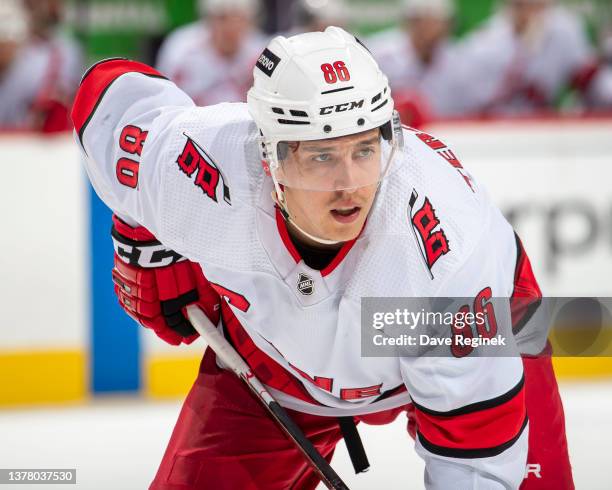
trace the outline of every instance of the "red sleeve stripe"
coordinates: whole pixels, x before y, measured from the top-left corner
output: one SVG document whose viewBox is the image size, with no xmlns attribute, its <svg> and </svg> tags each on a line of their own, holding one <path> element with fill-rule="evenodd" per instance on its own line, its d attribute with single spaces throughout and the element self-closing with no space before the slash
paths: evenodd
<svg viewBox="0 0 612 490">
<path fill-rule="evenodd" d="M 129 225 L 122 220 L 116 215 L 113 214 L 112 219 L 113 225 L 116 230 L 120 235 L 136 242 L 153 242 L 158 241 L 153 234 L 145 228 L 141 226 L 133 227 Z"/>
<path fill-rule="evenodd" d="M 513 333 L 516 334 L 522 330 L 541 304 L 542 294 L 534 274 L 528 257 L 525 251 L 521 241 L 515 232 L 516 247 L 517 251 L 513 290 L 510 300 Z"/>
<path fill-rule="evenodd" d="M 148 76 L 161 78 L 165 78 L 159 72 L 145 64 L 124 59 L 116 59 L 104 60 L 91 67 L 85 74 L 75 97 L 71 115 L 74 126 L 82 144 L 82 135 L 104 95 L 115 80 L 124 74 L 132 72 L 141 73 Z"/>
<path fill-rule="evenodd" d="M 460 458 L 465 459 L 484 458 L 497 456 L 513 445 L 519 439 L 528 423 L 528 419 L 526 415 L 518 432 L 514 437 L 507 441 L 496 446 L 484 448 L 451 448 L 434 444 L 424 438 L 421 432 L 416 433 L 422 446 L 431 453 L 446 457 Z"/>
<path fill-rule="evenodd" d="M 520 435 L 526 423 L 526 416 L 524 382 L 523 376 L 518 384 L 509 391 L 495 398 L 472 404 L 449 411 L 441 412 L 429 409 L 413 401 L 419 438 L 424 446 L 432 447 L 436 453 L 441 455 L 440 451 L 451 452 L 458 457 L 486 457 L 484 456 L 470 456 L 470 454 L 485 454 L 489 455 L 498 454 Z"/>
</svg>

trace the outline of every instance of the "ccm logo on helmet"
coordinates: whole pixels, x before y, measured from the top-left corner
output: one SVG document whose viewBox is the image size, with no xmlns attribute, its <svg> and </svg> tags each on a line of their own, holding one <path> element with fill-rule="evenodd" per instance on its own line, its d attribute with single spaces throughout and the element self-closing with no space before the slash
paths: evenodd
<svg viewBox="0 0 612 490">
<path fill-rule="evenodd" d="M 358 101 L 354 101 L 336 105 L 327 106 L 320 108 L 320 115 L 328 115 L 334 112 L 341 112 L 353 110 L 357 108 L 362 108 L 364 103 L 364 99 Z"/>
<path fill-rule="evenodd" d="M 266 48 L 262 53 L 257 61 L 256 66 L 264 73 L 268 76 L 271 77 L 279 62 L 280 62 L 280 58 Z"/>
</svg>

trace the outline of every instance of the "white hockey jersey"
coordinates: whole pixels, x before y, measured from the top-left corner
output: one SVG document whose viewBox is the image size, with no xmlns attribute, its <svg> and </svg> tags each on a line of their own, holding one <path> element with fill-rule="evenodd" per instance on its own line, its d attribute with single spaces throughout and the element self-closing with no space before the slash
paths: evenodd
<svg viewBox="0 0 612 490">
<path fill-rule="evenodd" d="M 229 103 L 197 108 L 190 98 L 149 66 L 124 60 L 110 60 L 97 64 L 85 75 L 72 112 L 76 137 L 86 158 L 87 172 L 98 195 L 119 215 L 148 228 L 163 244 L 202 266 L 205 275 L 225 299 L 223 327 L 245 359 L 285 407 L 321 415 L 366 414 L 414 402 L 418 431 L 416 449 L 426 462 L 426 484 L 429 489 L 518 488 L 523 477 L 527 447 L 527 417 L 525 413 L 522 364 L 520 357 L 366 357 L 361 355 L 360 306 L 362 297 L 512 297 L 517 283 L 528 283 L 530 269 L 512 229 L 456 158 L 452 150 L 430 135 L 405 129 L 406 149 L 394 172 L 383 181 L 365 227 L 357 239 L 345 244 L 333 261 L 321 271 L 309 268 L 299 256 L 271 199 L 272 184 L 261 168 L 256 127 L 243 103 Z M 512 319 L 509 310 L 496 311 L 499 332 L 510 332 Z"/>
</svg>

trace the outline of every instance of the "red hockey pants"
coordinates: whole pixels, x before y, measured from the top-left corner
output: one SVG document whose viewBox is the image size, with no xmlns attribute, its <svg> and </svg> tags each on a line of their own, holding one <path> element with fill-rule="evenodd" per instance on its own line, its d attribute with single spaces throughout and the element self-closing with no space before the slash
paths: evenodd
<svg viewBox="0 0 612 490">
<path fill-rule="evenodd" d="M 276 425 L 259 402 L 233 373 L 217 368 L 213 351 L 208 348 L 201 365 L 200 372 L 184 404 L 157 474 L 149 490 L 314 490 L 319 481 L 300 453 Z M 524 358 L 527 407 L 530 422 L 528 472 L 521 489 L 526 490 L 552 489 L 559 490 L 574 489 L 568 457 L 562 406 L 549 357 Z M 342 437 L 337 418 L 316 416 L 288 410 L 292 417 L 327 460 L 331 460 L 336 444 Z M 414 419 L 410 418 L 411 404 L 400 408 L 356 418 L 366 423 L 375 424 L 391 423 L 403 410 L 409 414 L 409 431 L 414 438 Z"/>
</svg>

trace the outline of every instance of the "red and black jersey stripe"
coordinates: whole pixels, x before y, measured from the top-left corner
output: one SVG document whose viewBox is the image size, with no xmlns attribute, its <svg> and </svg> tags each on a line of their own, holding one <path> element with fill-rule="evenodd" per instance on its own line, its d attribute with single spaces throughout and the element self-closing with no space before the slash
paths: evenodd
<svg viewBox="0 0 612 490">
<path fill-rule="evenodd" d="M 145 64 L 121 58 L 114 58 L 101 61 L 91 67 L 85 74 L 82 79 L 76 95 L 71 114 L 72 121 L 79 137 L 79 141 L 83 144 L 83 134 L 86 128 L 105 94 L 116 79 L 125 74 L 133 72 L 156 78 L 167 79 L 151 67 Z"/>
<path fill-rule="evenodd" d="M 517 250 L 513 290 L 510 301 L 513 334 L 517 334 L 523 328 L 540 306 L 542 299 L 542 294 L 539 286 L 535 278 L 530 261 L 524 249 L 522 242 L 515 232 L 516 246 Z"/>
<path fill-rule="evenodd" d="M 417 436 L 423 447 L 432 453 L 447 457 L 462 458 L 483 458 L 498 455 L 513 445 L 523 432 L 528 422 L 525 405 L 524 376 L 518 384 L 509 391 L 497 397 L 444 412 L 431 410 L 413 401 L 417 426 Z"/>
</svg>

